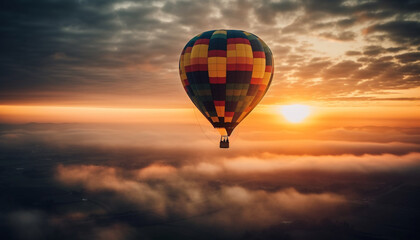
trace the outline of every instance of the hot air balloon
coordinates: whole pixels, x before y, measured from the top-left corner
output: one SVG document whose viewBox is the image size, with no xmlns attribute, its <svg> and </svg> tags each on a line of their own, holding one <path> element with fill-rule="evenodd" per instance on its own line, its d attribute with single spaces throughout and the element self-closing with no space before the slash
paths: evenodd
<svg viewBox="0 0 420 240">
<path fill-rule="evenodd" d="M 202 33 L 192 38 L 186 45 L 182 51 L 179 62 L 179 72 L 184 89 L 193 103 L 221 135 L 220 142 L 220 148 L 229 148 L 229 141 L 228 137 L 239 123 L 251 112 L 264 96 L 270 86 L 273 76 L 273 55 L 268 46 L 254 34 L 239 30 L 210 30 Z"/>
</svg>

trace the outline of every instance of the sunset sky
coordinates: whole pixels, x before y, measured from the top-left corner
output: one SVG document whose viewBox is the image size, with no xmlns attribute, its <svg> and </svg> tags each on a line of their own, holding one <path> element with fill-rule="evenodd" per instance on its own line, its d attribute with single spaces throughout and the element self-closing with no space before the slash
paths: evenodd
<svg viewBox="0 0 420 240">
<path fill-rule="evenodd" d="M 8 197 L 0 197 L 0 231 L 12 239 L 44 239 L 48 237 L 66 239 L 82 239 L 84 235 L 98 239 L 166 239 L 166 232 L 187 239 L 192 236 L 208 237 L 203 239 L 271 239 L 267 236 L 290 236 L 282 239 L 303 239 L 307 236 L 323 240 L 325 235 L 313 235 L 308 226 L 329 227 L 322 219 L 330 219 L 334 228 L 358 239 L 416 239 L 420 234 L 406 219 L 420 220 L 420 207 L 406 199 L 420 199 L 420 31 L 420 1 L 366 0 L 331 1 L 323 0 L 269 1 L 226 0 L 120 1 L 59 1 L 49 0 L 19 1 L 0 3 L 0 165 L 0 184 Z M 184 46 L 195 34 L 214 29 L 240 29 L 254 34 L 264 40 L 273 52 L 275 71 L 270 89 L 257 107 L 233 132 L 229 149 L 218 149 L 219 135 L 194 106 L 183 89 L 178 71 L 178 60 Z M 284 105 L 302 104 L 309 114 L 300 122 L 292 123 L 284 114 Z M 138 211 L 135 220 L 115 216 L 130 211 Z M 88 200 L 73 200 L 75 192 Z M 407 194 L 397 201 L 393 195 Z M 340 223 L 348 223 L 352 230 L 343 227 Z M 34 194 L 28 197 L 25 192 L 33 190 Z M 28 229 L 29 234 L 20 233 L 22 229 Z"/>
<path fill-rule="evenodd" d="M 399 124 L 414 126 L 419 118 L 420 74 L 420 41 L 419 2 L 415 1 L 133 1 L 28 1 L 11 1 L 2 5 L 1 12 L 2 32 L 0 66 L 0 121 L 7 122 L 133 122 L 157 119 L 175 113 L 190 113 L 193 106 L 182 88 L 178 72 L 178 60 L 181 50 L 190 38 L 201 32 L 212 29 L 243 29 L 258 35 L 270 46 L 275 58 L 275 72 L 272 85 L 256 112 L 272 115 L 268 121 L 272 122 L 278 113 L 275 106 L 299 103 L 317 107 L 311 113 L 316 120 L 321 116 L 323 122 L 336 118 L 349 117 L 355 126 L 368 119 L 378 120 L 370 125 L 384 125 L 383 121 L 400 120 Z M 190 121 L 189 117 L 183 115 L 184 121 Z M 256 121 L 251 115 L 247 121 Z"/>
<path fill-rule="evenodd" d="M 281 104 L 288 101 L 322 101 L 328 104 L 351 105 L 352 101 L 389 100 L 404 105 L 419 98 L 419 85 L 420 33 L 419 12 L 420 4 L 416 1 L 322 1 L 108 1 L 12 1 L 2 4 L 1 13 L 2 30 L 0 68 L 1 88 L 1 103 L 12 105 L 88 106 L 152 108 L 168 108 L 191 107 L 188 99 L 180 86 L 178 71 L 178 59 L 183 47 L 192 36 L 210 29 L 241 29 L 254 33 L 266 42 L 274 53 L 276 70 L 272 86 L 262 104 Z"/>
</svg>

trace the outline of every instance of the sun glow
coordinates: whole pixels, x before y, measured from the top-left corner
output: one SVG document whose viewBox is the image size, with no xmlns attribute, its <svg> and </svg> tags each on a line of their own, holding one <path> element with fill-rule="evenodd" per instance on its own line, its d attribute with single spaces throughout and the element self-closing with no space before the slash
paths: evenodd
<svg viewBox="0 0 420 240">
<path fill-rule="evenodd" d="M 310 107 L 306 105 L 296 104 L 292 104 L 294 105 L 287 105 L 281 106 L 280 110 L 281 114 L 285 117 L 287 121 L 294 123 L 299 123 L 303 121 L 310 113 Z"/>
</svg>

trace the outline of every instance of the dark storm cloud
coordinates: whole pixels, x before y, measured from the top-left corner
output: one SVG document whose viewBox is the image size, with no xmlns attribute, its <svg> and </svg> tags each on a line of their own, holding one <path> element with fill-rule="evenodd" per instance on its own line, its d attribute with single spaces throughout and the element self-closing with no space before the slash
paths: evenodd
<svg viewBox="0 0 420 240">
<path fill-rule="evenodd" d="M 394 14 L 407 13 L 414 13 L 420 10 L 420 5 L 418 1 L 406 0 L 396 2 L 391 0 L 381 1 L 355 1 L 351 3 L 343 0 L 336 1 L 320 0 L 322 1 L 314 0 L 302 0 L 303 3 L 308 12 L 324 12 L 333 15 L 342 15 L 359 13 L 373 13 L 380 16 L 383 15 L 387 16 L 394 15 L 387 12 L 391 10 Z"/>
<path fill-rule="evenodd" d="M 294 22 L 293 26 L 304 25 L 300 27 L 310 30 L 321 27 L 323 28 L 336 26 L 342 28 L 347 28 L 355 25 L 355 24 L 364 22 L 368 20 L 380 20 L 389 18 L 396 15 L 411 14 L 415 14 L 419 8 L 419 4 L 415 1 L 402 1 L 397 3 L 394 1 L 368 1 L 370 2 L 360 1 L 350 2 L 341 0 L 339 1 L 332 1 L 324 0 L 320 1 L 312 0 L 305 0 L 300 2 L 305 12 L 303 16 L 299 18 Z M 327 22 L 321 21 L 333 17 L 342 17 L 342 19 Z M 288 30 L 292 28 L 285 28 Z"/>
<path fill-rule="evenodd" d="M 284 14 L 298 10 L 300 8 L 300 4 L 297 2 L 292 1 L 288 1 L 272 2 L 268 0 L 267 0 L 259 2 L 259 7 L 255 9 L 255 12 L 258 18 L 262 23 L 267 24 L 274 24 L 275 22 L 276 16 L 279 14 Z"/>
<path fill-rule="evenodd" d="M 355 78 L 358 79 L 370 79 L 378 76 L 382 74 L 383 74 L 384 70 L 390 69 L 391 68 L 397 66 L 397 64 L 389 61 L 374 60 L 368 64 L 365 68 L 361 69 L 355 73 Z"/>
<path fill-rule="evenodd" d="M 340 0 L 338 1 L 333 1 L 323 0 L 319 1 L 313 0 L 304 0 L 303 3 L 307 12 L 321 12 L 330 14 L 334 15 L 338 15 L 347 14 L 352 12 L 352 7 L 348 7 L 341 4 L 345 1 Z"/>
<path fill-rule="evenodd" d="M 392 21 L 381 24 L 376 24 L 369 27 L 364 30 L 365 34 L 371 34 L 377 32 L 384 33 L 388 34 L 385 36 L 397 44 L 405 44 L 416 45 L 420 44 L 420 22 L 416 21 Z"/>
<path fill-rule="evenodd" d="M 357 35 L 353 32 L 349 31 L 343 31 L 345 32 L 341 32 L 337 34 L 336 34 L 329 32 L 325 32 L 320 34 L 320 36 L 325 38 L 328 39 L 339 41 L 353 41 L 356 36 Z"/>
<path fill-rule="evenodd" d="M 348 56 L 355 56 L 363 54 L 359 51 L 347 51 L 345 54 Z"/>
<path fill-rule="evenodd" d="M 383 74 L 386 72 L 393 72 L 409 76 L 415 75 L 419 73 L 420 66 L 417 64 L 407 64 L 401 65 L 389 60 L 392 60 L 392 58 L 379 58 L 377 59 L 371 59 L 368 65 L 367 66 L 356 73 L 356 78 L 364 79 L 369 78 Z"/>
<path fill-rule="evenodd" d="M 137 82 L 141 71 L 144 77 L 155 78 L 162 78 L 163 73 L 159 73 L 165 66 L 166 61 L 176 61 L 176 56 L 181 46 L 173 43 L 184 37 L 168 32 L 180 30 L 177 26 L 168 27 L 171 23 L 164 23 L 154 15 L 159 13 L 159 8 L 147 1 L 139 2 L 128 8 L 124 8 L 124 2 L 106 1 L 99 3 L 71 1 L 60 2 L 50 1 L 11 1 L 3 4 L 1 18 L 2 23 L 1 28 L 5 37 L 1 38 L 2 55 L 0 60 L 1 84 L 2 91 L 73 91 L 82 89 L 87 92 L 96 93 L 111 92 L 116 90 L 121 93 L 126 92 L 133 83 L 147 90 L 145 81 Z"/>
<path fill-rule="evenodd" d="M 162 10 L 170 14 L 177 16 L 178 18 L 177 22 L 180 24 L 190 26 L 198 26 L 207 24 L 207 19 L 210 13 L 209 8 L 212 7 L 211 1 L 202 2 L 198 1 L 176 1 L 174 2 L 168 2 L 163 6 Z"/>
<path fill-rule="evenodd" d="M 346 28 L 352 26 L 356 23 L 356 19 L 354 18 L 346 18 L 348 19 L 344 19 L 337 21 L 337 25 L 343 28 Z"/>
<path fill-rule="evenodd" d="M 420 52 L 410 52 L 412 53 L 407 53 L 394 56 L 401 62 L 404 63 L 415 62 L 420 60 Z"/>
<path fill-rule="evenodd" d="M 382 46 L 378 46 L 370 45 L 372 46 L 368 46 L 364 47 L 364 49 L 363 54 L 369 56 L 376 56 L 380 54 L 385 52 L 385 50 Z"/>
<path fill-rule="evenodd" d="M 386 49 L 389 53 L 395 53 L 405 50 L 407 50 L 407 47 L 390 47 Z"/>
<path fill-rule="evenodd" d="M 343 61 L 341 62 L 336 64 L 332 66 L 325 70 L 324 75 L 324 79 L 337 78 L 348 78 L 355 71 L 359 69 L 362 65 L 362 64 L 354 62 L 355 61 Z"/>
<path fill-rule="evenodd" d="M 331 65 L 332 63 L 333 62 L 323 60 L 313 59 L 312 60 L 312 61 L 307 64 L 300 67 L 298 69 L 296 73 L 296 76 L 303 78 L 314 78 L 319 77 L 322 72 L 326 67 Z"/>
</svg>

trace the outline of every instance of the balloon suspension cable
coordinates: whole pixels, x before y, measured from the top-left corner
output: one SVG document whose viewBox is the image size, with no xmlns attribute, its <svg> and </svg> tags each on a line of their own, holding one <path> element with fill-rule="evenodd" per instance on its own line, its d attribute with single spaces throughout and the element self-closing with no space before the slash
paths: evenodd
<svg viewBox="0 0 420 240">
<path fill-rule="evenodd" d="M 194 114 L 194 115 L 196 119 L 196 123 L 200 128 L 202 132 L 206 137 L 208 141 L 209 141 L 213 144 L 214 143 L 206 133 L 202 127 L 201 124 L 198 119 L 196 112 L 195 106 L 192 107 Z"/>
</svg>

